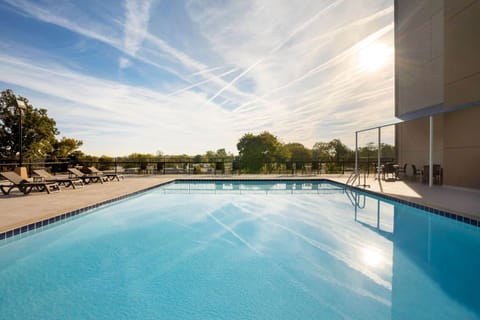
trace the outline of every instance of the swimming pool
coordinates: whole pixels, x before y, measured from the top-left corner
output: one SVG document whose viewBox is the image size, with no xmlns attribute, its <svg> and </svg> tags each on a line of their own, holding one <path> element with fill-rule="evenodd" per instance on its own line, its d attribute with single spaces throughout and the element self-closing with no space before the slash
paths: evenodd
<svg viewBox="0 0 480 320">
<path fill-rule="evenodd" d="M 345 189 L 336 184 L 307 181 L 209 181 L 172 183 L 77 217 L 18 238 L 0 241 L 0 318 L 11 319 L 345 319 L 480 319 L 480 229 L 472 226 L 385 199 Z"/>
</svg>

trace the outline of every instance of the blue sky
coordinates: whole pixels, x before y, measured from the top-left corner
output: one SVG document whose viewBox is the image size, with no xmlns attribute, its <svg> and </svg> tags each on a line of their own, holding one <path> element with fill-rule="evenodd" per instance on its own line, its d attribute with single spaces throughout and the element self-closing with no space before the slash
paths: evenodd
<svg viewBox="0 0 480 320">
<path fill-rule="evenodd" d="M 62 136 L 73 137 L 84 141 L 83 151 L 90 154 L 118 156 L 136 152 L 144 153 L 195 154 L 224 147 L 237 154 L 236 144 L 243 133 L 268 130 L 286 142 L 299 142 L 310 148 L 316 142 L 338 138 L 353 146 L 355 130 L 387 123 L 394 119 L 393 77 L 393 1 L 249 0 L 204 0 L 172 1 L 168 0 L 120 1 L 0 0 L 0 89 L 9 88 L 28 98 L 35 107 L 44 107 L 56 120 Z M 365 143 L 375 138 L 362 137 Z M 391 140 L 391 131 L 383 135 Z"/>
</svg>

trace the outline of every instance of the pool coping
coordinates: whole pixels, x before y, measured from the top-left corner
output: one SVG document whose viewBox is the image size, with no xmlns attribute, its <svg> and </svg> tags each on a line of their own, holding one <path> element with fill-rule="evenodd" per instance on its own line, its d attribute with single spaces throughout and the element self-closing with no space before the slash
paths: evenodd
<svg viewBox="0 0 480 320">
<path fill-rule="evenodd" d="M 160 183 L 149 187 L 116 197 L 98 202 L 81 208 L 66 212 L 45 217 L 40 217 L 38 221 L 31 222 L 11 229 L 0 232 L 0 241 L 37 229 L 42 228 L 53 223 L 68 219 L 97 208 L 158 188 L 165 185 L 177 182 L 206 182 L 229 181 L 276 181 L 327 182 L 335 185 L 365 193 L 413 207 L 437 215 L 441 216 L 473 226 L 480 228 L 480 218 L 475 217 L 462 214 L 454 213 L 444 210 L 435 208 L 397 197 L 355 186 L 347 185 L 343 183 L 329 179 L 321 178 L 308 179 L 296 177 L 283 178 L 279 177 L 269 179 L 261 178 L 239 178 L 227 177 L 220 178 L 204 178 L 200 179 L 196 178 L 179 178 Z"/>
<path fill-rule="evenodd" d="M 174 182 L 176 180 L 170 180 L 168 181 L 159 183 L 149 187 L 105 200 L 97 202 L 93 204 L 73 210 L 62 213 L 55 213 L 41 217 L 36 222 L 34 219 L 23 225 L 19 226 L 15 226 L 10 229 L 0 232 L 0 241 L 34 230 L 42 228 L 56 222 L 62 221 L 97 208 L 108 205 L 139 194 L 144 193 L 164 185 Z"/>
</svg>

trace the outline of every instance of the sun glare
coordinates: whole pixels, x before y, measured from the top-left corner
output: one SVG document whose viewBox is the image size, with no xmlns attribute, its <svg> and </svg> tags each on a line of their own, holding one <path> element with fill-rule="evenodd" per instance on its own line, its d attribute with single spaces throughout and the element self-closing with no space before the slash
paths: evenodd
<svg viewBox="0 0 480 320">
<path fill-rule="evenodd" d="M 381 265 L 383 261 L 383 257 L 380 251 L 374 248 L 369 247 L 371 248 L 364 248 L 362 251 L 362 259 L 365 264 L 371 267 L 377 267 Z"/>
<path fill-rule="evenodd" d="M 393 50 L 385 45 L 381 44 L 374 44 L 363 48 L 360 52 L 360 67 L 365 70 L 369 71 L 373 71 L 377 70 L 387 63 L 391 55 Z"/>
</svg>

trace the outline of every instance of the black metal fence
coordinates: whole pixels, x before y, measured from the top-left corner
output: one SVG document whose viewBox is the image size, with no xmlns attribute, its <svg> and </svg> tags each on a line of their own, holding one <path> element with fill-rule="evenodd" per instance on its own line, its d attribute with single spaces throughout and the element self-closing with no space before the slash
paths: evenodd
<svg viewBox="0 0 480 320">
<path fill-rule="evenodd" d="M 267 162 L 262 164 L 260 169 L 253 172 L 247 168 L 241 160 L 181 161 L 170 161 L 166 158 L 165 160 L 109 161 L 71 161 L 67 160 L 57 161 L 47 161 L 25 162 L 23 164 L 27 169 L 30 176 L 35 169 L 46 169 L 54 174 L 66 173 L 70 167 L 76 167 L 88 173 L 88 167 L 93 166 L 100 170 L 105 171 L 119 173 L 126 175 L 131 174 L 150 175 L 181 174 L 194 175 L 192 174 L 223 175 L 229 175 L 255 173 L 266 174 L 329 174 L 333 173 L 342 174 L 346 172 L 353 171 L 355 166 L 355 161 L 351 159 L 329 160 L 322 160 L 305 162 L 301 161 Z M 359 161 L 359 169 L 368 174 L 376 172 L 377 159 L 371 158 L 361 158 Z M 0 171 L 13 171 L 18 163 L 15 161 L 0 161 Z M 394 162 L 393 158 L 382 158 L 380 163 Z"/>
</svg>

